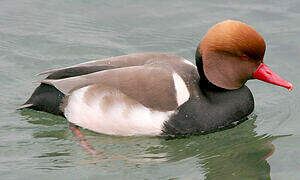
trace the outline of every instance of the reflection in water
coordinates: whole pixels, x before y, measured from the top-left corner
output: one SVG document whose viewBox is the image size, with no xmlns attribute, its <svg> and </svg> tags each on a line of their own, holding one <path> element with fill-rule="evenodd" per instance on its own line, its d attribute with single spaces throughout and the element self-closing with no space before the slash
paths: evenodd
<svg viewBox="0 0 300 180">
<path fill-rule="evenodd" d="M 158 149 L 155 151 L 151 150 L 151 153 L 168 152 L 169 161 L 178 161 L 185 158 L 194 157 L 199 158 L 198 162 L 201 168 L 205 169 L 205 175 L 206 179 L 263 179 L 270 179 L 270 167 L 266 159 L 273 154 L 275 147 L 270 143 L 278 137 L 262 135 L 258 136 L 257 135 L 254 130 L 255 126 L 254 124 L 256 117 L 254 116 L 247 121 L 232 129 L 227 130 L 200 136 L 196 136 L 178 140 L 162 141 L 164 149 Z"/>
<path fill-rule="evenodd" d="M 271 142 L 281 136 L 272 136 L 262 135 L 258 136 L 254 130 L 256 126 L 254 124 L 257 116 L 252 116 L 249 120 L 241 124 L 234 128 L 209 134 L 178 139 L 167 140 L 163 138 L 153 137 L 121 137 L 109 136 L 98 134 L 85 130 L 82 131 L 88 141 L 94 146 L 96 150 L 104 154 L 102 159 L 93 157 L 82 149 L 68 128 L 66 119 L 44 113 L 41 117 L 40 113 L 29 110 L 24 110 L 21 115 L 27 116 L 28 122 L 37 125 L 41 125 L 44 127 L 33 133 L 34 138 L 38 139 L 43 138 L 49 138 L 48 143 L 42 144 L 51 150 L 43 153 L 35 158 L 52 158 L 47 165 L 49 169 L 54 168 L 61 167 L 65 168 L 74 166 L 75 158 L 85 159 L 82 163 L 86 163 L 102 167 L 111 166 L 115 169 L 122 168 L 129 164 L 134 165 L 135 168 L 150 168 L 147 166 L 142 166 L 147 164 L 168 163 L 180 163 L 181 160 L 196 160 L 199 173 L 203 175 L 203 171 L 206 179 L 270 179 L 270 167 L 266 159 L 273 153 L 275 149 Z M 55 148 L 50 148 L 53 144 L 53 140 L 55 140 Z M 120 165 L 121 160 L 124 164 Z"/>
<path fill-rule="evenodd" d="M 21 111 L 21 115 L 25 117 L 28 122 L 38 127 L 33 131 L 32 136 L 38 143 L 35 143 L 35 145 L 32 149 L 37 153 L 38 151 L 38 155 L 33 156 L 33 158 L 44 159 L 52 163 L 50 167 L 48 163 L 41 162 L 39 166 L 36 167 L 36 169 L 53 170 L 62 170 L 66 168 L 72 167 L 71 158 L 71 152 L 68 139 L 70 135 L 70 133 L 67 128 L 66 123 L 67 122 L 65 118 L 42 112 L 39 112 L 28 109 Z M 40 144 L 38 147 L 36 144 Z"/>
<path fill-rule="evenodd" d="M 57 140 L 66 139 L 69 133 L 69 132 L 64 129 L 59 129 L 55 127 L 53 129 L 51 126 L 65 125 L 67 123 L 66 119 L 58 116 L 55 116 L 51 114 L 42 112 L 38 112 L 30 109 L 26 109 L 21 112 L 23 116 L 27 117 L 28 122 L 35 125 L 38 125 L 47 126 L 42 128 L 41 127 L 40 131 L 34 132 L 33 135 L 36 138 L 52 138 L 53 140 Z"/>
</svg>

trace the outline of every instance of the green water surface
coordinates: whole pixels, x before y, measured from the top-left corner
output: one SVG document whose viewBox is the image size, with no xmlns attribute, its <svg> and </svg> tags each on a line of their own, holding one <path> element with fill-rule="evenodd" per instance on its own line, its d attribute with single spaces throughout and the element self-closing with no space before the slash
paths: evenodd
<svg viewBox="0 0 300 180">
<path fill-rule="evenodd" d="M 117 0 L 113 1 L 93 0 L 0 0 L 0 156 L 0 179 L 130 179 L 203 179 L 216 180 L 255 179 L 300 180 L 300 60 L 300 0 L 281 1 L 219 1 L 215 0 L 207 1 L 154 0 L 150 1 Z M 164 52 L 181 56 L 194 63 L 194 55 L 196 47 L 209 28 L 216 23 L 227 19 L 239 20 L 249 24 L 262 34 L 267 43 L 267 52 L 265 56 L 265 63 L 281 76 L 294 84 L 294 92 L 289 92 L 285 89 L 254 80 L 247 83 L 255 98 L 256 107 L 249 120 L 231 129 L 210 134 L 179 139 L 168 140 L 158 137 L 119 137 L 97 134 L 86 130 L 82 130 L 87 140 L 102 156 L 94 157 L 83 149 L 70 130 L 66 119 L 49 114 L 30 110 L 16 111 L 15 108 L 24 102 L 38 85 L 32 82 L 41 78 L 33 75 L 45 70 L 113 56 L 144 52 Z"/>
</svg>

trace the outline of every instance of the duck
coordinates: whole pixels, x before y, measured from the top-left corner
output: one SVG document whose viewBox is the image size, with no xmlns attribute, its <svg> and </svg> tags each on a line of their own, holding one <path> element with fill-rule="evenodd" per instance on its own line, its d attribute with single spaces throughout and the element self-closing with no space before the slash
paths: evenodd
<svg viewBox="0 0 300 180">
<path fill-rule="evenodd" d="M 18 109 L 28 108 L 46 112 L 65 117 L 71 124 L 102 134 L 121 136 L 180 136 L 213 132 L 220 129 L 234 126 L 246 120 L 254 109 L 254 99 L 252 93 L 245 84 L 248 80 L 256 79 L 292 90 L 293 87 L 291 83 L 281 78 L 276 74 L 265 64 L 264 57 L 266 49 L 266 44 L 262 36 L 254 29 L 245 23 L 233 20 L 227 20 L 218 23 L 210 28 L 196 49 L 195 58 L 196 65 L 185 59 L 176 55 L 160 53 L 142 53 L 126 55 L 86 62 L 68 67 L 49 70 L 38 74 L 43 75 L 49 74 L 46 78 L 39 81 L 40 85 L 36 88 L 31 97 L 22 105 Z"/>
</svg>

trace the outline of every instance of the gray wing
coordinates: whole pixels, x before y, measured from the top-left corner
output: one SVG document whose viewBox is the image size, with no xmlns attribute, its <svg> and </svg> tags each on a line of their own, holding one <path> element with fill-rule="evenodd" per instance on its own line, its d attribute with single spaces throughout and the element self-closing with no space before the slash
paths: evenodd
<svg viewBox="0 0 300 180">
<path fill-rule="evenodd" d="M 137 66 L 141 66 L 150 63 L 154 60 L 163 60 L 176 59 L 180 59 L 182 58 L 173 55 L 158 53 L 140 53 L 138 54 L 133 54 L 108 58 L 99 60 L 91 61 L 71 66 L 67 67 L 49 70 L 36 74 L 38 75 L 42 75 L 52 73 L 69 68 L 77 67 L 90 66 L 111 66 L 122 67 Z"/>
<path fill-rule="evenodd" d="M 118 89 L 123 93 L 149 108 L 157 110 L 166 111 L 174 110 L 178 107 L 177 96 L 176 91 L 174 83 L 174 79 L 172 70 L 160 67 L 154 66 L 132 66 L 128 67 L 121 68 L 102 71 L 80 76 L 56 80 L 52 79 L 45 79 L 40 82 L 52 85 L 54 86 L 63 93 L 67 95 L 73 93 L 71 92 L 75 90 L 87 86 L 96 84 L 98 85 L 102 85 Z"/>
</svg>

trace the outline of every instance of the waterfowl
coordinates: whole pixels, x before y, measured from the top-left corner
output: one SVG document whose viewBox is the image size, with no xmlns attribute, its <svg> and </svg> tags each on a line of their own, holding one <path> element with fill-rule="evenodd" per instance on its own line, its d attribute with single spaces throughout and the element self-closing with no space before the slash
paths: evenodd
<svg viewBox="0 0 300 180">
<path fill-rule="evenodd" d="M 50 74 L 47 78 L 43 79 L 27 102 L 18 108 L 29 108 L 67 117 L 68 121 L 76 125 L 99 133 L 124 136 L 141 135 L 187 135 L 213 131 L 221 128 L 230 126 L 246 119 L 254 108 L 254 102 L 252 94 L 245 84 L 249 79 L 257 79 L 280 86 L 284 87 L 290 90 L 293 88 L 292 84 L 280 78 L 265 65 L 264 60 L 266 45 L 262 36 L 247 24 L 238 21 L 228 20 L 217 24 L 209 30 L 197 47 L 195 56 L 196 66 L 189 61 L 174 55 L 158 53 L 144 53 L 127 55 L 87 62 L 64 68 L 46 71 L 40 74 Z"/>
</svg>

